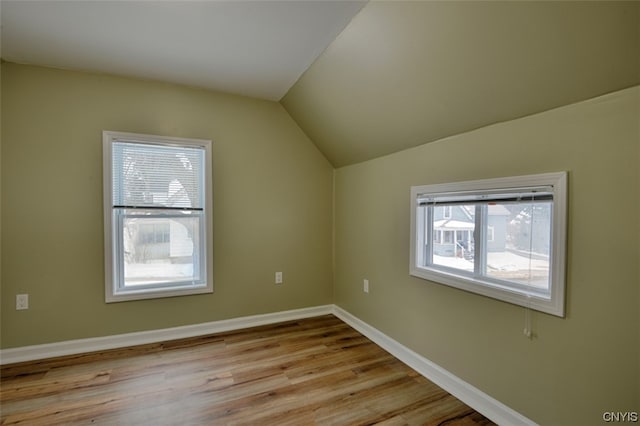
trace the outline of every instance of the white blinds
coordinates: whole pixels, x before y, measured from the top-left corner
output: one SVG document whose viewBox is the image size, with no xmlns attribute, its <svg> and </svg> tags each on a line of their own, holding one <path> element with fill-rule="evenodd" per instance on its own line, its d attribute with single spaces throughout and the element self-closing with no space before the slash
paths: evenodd
<svg viewBox="0 0 640 426">
<path fill-rule="evenodd" d="M 148 208 L 204 210 L 204 172 L 205 152 L 204 148 L 195 146 L 180 146 L 158 145 L 127 141 L 113 141 L 112 146 L 112 200 L 114 208 Z"/>
<path fill-rule="evenodd" d="M 461 191 L 441 193 L 418 194 L 418 205 L 422 206 L 427 205 L 445 204 L 447 205 L 489 203 L 526 202 L 553 201 L 554 189 L 552 185 L 546 186 L 515 188 L 508 188 L 492 190 L 474 191 Z"/>
</svg>

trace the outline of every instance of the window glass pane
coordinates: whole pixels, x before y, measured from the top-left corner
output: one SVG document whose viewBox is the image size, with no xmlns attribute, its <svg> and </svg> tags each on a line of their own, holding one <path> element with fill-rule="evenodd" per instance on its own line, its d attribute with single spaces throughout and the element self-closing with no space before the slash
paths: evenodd
<svg viewBox="0 0 640 426">
<path fill-rule="evenodd" d="M 458 269 L 470 272 L 474 272 L 474 240 L 475 218 L 475 206 L 471 205 L 453 205 L 449 206 L 439 206 L 433 207 L 433 233 L 439 237 L 434 239 L 433 248 L 433 265 L 442 266 Z"/>
<path fill-rule="evenodd" d="M 129 210 L 122 217 L 122 233 L 124 288 L 130 287 L 155 284 L 172 284 L 181 283 L 188 285 L 202 281 L 200 262 L 201 252 L 200 242 L 204 239 L 201 224 L 201 215 L 198 211 L 190 214 L 139 214 Z"/>
<path fill-rule="evenodd" d="M 489 277 L 534 287 L 544 291 L 549 290 L 549 261 L 551 242 L 551 224 L 552 202 L 536 202 L 534 203 L 513 203 L 495 204 L 487 206 L 487 226 L 493 228 L 493 232 L 486 232 L 487 261 L 486 272 Z"/>
</svg>

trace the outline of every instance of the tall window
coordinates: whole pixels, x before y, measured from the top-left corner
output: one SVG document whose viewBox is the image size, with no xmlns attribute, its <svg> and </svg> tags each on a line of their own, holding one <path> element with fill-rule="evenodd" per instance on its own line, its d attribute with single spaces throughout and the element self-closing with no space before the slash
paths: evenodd
<svg viewBox="0 0 640 426">
<path fill-rule="evenodd" d="M 104 178 L 106 301 L 111 302 L 212 292 L 212 260 L 211 141 L 104 131 L 103 135 L 104 155 Z"/>
<path fill-rule="evenodd" d="M 556 315 L 564 317 L 566 214 L 566 173 L 546 174 L 412 187 L 411 246 L 411 275 Z"/>
</svg>

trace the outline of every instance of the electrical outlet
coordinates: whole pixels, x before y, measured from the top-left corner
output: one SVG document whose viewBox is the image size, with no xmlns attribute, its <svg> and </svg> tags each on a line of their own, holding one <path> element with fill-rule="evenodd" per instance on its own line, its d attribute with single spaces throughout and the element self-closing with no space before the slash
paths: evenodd
<svg viewBox="0 0 640 426">
<path fill-rule="evenodd" d="M 365 293 L 369 293 L 369 281 L 368 279 L 364 279 L 363 282 L 363 290 Z"/>
<path fill-rule="evenodd" d="M 19 294 L 17 295 L 16 296 L 16 310 L 27 310 L 29 307 L 29 295 L 27 294 Z"/>
<path fill-rule="evenodd" d="M 282 284 L 283 282 L 283 273 L 281 272 L 276 272 L 275 275 L 275 284 Z"/>
</svg>

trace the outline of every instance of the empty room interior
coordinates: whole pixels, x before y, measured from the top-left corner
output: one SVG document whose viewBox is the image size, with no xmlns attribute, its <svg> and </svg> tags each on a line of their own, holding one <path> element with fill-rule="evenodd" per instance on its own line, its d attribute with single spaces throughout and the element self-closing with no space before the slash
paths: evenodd
<svg viewBox="0 0 640 426">
<path fill-rule="evenodd" d="M 2 424 L 412 424 L 591 425 L 639 422 L 640 405 L 640 1 L 58 1 L 1 0 L 0 281 L 0 415 Z"/>
</svg>

